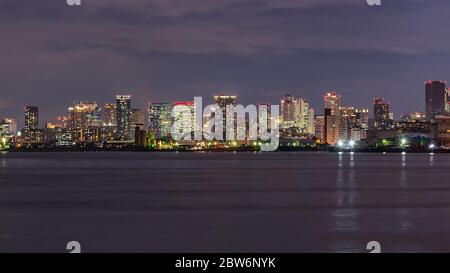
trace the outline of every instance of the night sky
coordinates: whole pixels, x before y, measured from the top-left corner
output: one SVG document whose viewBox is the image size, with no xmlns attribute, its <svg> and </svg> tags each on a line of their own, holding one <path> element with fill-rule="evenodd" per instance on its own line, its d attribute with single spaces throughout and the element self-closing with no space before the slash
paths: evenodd
<svg viewBox="0 0 450 273">
<path fill-rule="evenodd" d="M 368 6 L 365 0 L 113 0 L 82 0 L 83 7 L 69 7 L 64 0 L 0 0 L 0 117 L 11 116 L 23 124 L 23 105 L 36 105 L 40 107 L 42 123 L 64 113 L 73 100 L 96 101 L 100 104 L 114 101 L 114 94 L 133 94 L 133 108 L 145 108 L 148 101 L 160 102 L 180 100 L 192 100 L 194 95 L 210 99 L 212 94 L 222 91 L 239 95 L 239 103 L 246 104 L 262 102 L 278 103 L 281 96 L 288 93 L 309 99 L 318 113 L 322 113 L 322 96 L 326 90 L 335 90 L 343 96 L 343 104 L 371 108 L 373 97 L 383 97 L 390 102 L 397 118 L 403 112 L 424 111 L 424 81 L 429 79 L 450 80 L 450 0 L 383 0 L 381 8 Z"/>
</svg>

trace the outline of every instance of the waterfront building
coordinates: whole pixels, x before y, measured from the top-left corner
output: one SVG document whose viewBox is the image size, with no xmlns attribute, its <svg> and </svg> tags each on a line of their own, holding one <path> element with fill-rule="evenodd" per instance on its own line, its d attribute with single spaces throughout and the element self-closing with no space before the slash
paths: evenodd
<svg viewBox="0 0 450 273">
<path fill-rule="evenodd" d="M 440 115 L 446 115 L 448 114 L 447 110 L 449 98 L 449 92 L 447 87 L 447 83 L 443 81 L 425 81 L 426 105 L 426 117 L 428 121 L 434 120 L 435 116 Z"/>
<path fill-rule="evenodd" d="M 321 115 L 316 115 L 315 118 L 315 132 L 314 134 L 316 138 L 320 140 L 324 140 L 325 139 L 325 135 L 324 131 L 325 127 L 325 116 Z"/>
<path fill-rule="evenodd" d="M 24 108 L 25 114 L 25 127 L 22 133 L 23 133 L 24 137 L 24 140 L 29 143 L 37 143 L 42 142 L 43 136 L 42 130 L 39 129 L 39 110 L 37 106 L 27 106 Z"/>
<path fill-rule="evenodd" d="M 305 134 L 309 134 L 313 135 L 315 130 L 314 129 L 314 121 L 313 123 L 314 115 L 314 110 L 310 106 L 309 102 L 302 98 L 297 98 L 288 94 L 280 100 L 281 113 L 281 129 L 298 128 L 301 133 Z"/>
<path fill-rule="evenodd" d="M 440 145 L 445 147 L 450 148 L 450 116 L 438 115 L 434 117 L 435 122 L 434 125 L 434 130 L 433 134 L 435 139 Z"/>
<path fill-rule="evenodd" d="M 119 136 L 120 140 L 125 141 L 132 139 L 131 136 L 132 135 L 131 128 L 131 96 L 129 95 L 117 95 L 116 98 L 116 110 L 117 129 Z"/>
<path fill-rule="evenodd" d="M 102 120 L 105 126 L 111 127 L 112 126 L 117 126 L 117 117 L 116 104 L 108 103 L 104 105 L 102 115 Z"/>
<path fill-rule="evenodd" d="M 381 129 L 385 130 L 391 128 L 393 124 L 393 120 L 392 115 L 390 111 L 390 105 L 382 98 L 375 98 L 374 101 L 374 120 L 375 124 L 374 125 L 376 129 Z"/>
<path fill-rule="evenodd" d="M 151 132 L 157 140 L 164 138 L 170 137 L 171 129 L 171 115 L 172 105 L 169 103 L 149 103 L 148 108 L 148 122 L 149 132 Z"/>
<path fill-rule="evenodd" d="M 181 124 L 183 125 L 179 128 L 180 132 L 186 133 L 190 131 L 191 135 L 190 139 L 193 139 L 193 134 L 195 126 L 195 109 L 194 102 L 174 102 L 172 106 L 172 124 L 177 123 L 177 124 Z M 172 136 L 175 132 L 171 132 Z"/>
</svg>

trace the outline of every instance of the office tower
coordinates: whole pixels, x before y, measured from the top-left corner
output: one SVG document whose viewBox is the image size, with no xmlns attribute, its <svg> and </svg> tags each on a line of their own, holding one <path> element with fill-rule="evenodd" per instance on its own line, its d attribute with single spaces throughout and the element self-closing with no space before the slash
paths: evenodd
<svg viewBox="0 0 450 273">
<path fill-rule="evenodd" d="M 317 115 L 316 117 L 315 115 L 315 137 L 320 140 L 324 140 L 325 139 L 325 135 L 324 131 L 325 127 L 325 116 L 321 115 Z"/>
<path fill-rule="evenodd" d="M 174 102 L 172 106 L 172 122 L 177 124 L 182 125 L 182 128 L 178 128 L 179 132 L 183 132 L 187 134 L 190 132 L 191 134 L 191 140 L 192 138 L 192 133 L 194 132 L 195 124 L 195 109 L 194 102 Z M 183 138 L 188 137 L 187 135 L 183 135 Z M 172 136 L 175 132 L 171 132 Z"/>
<path fill-rule="evenodd" d="M 133 129 L 137 127 L 139 127 L 140 130 L 144 130 L 145 116 L 144 110 L 140 109 L 132 109 L 131 112 L 131 124 Z"/>
<path fill-rule="evenodd" d="M 3 132 L 9 134 L 9 135 L 14 136 L 17 134 L 17 123 L 15 119 L 9 118 L 4 118 L 0 123 L 1 128 Z"/>
<path fill-rule="evenodd" d="M 314 110 L 310 106 L 308 101 L 302 98 L 297 98 L 288 94 L 281 99 L 281 128 L 284 129 L 294 128 L 295 127 L 300 129 L 302 133 L 314 134 L 314 125 L 313 121 L 314 115 Z"/>
<path fill-rule="evenodd" d="M 437 141 L 440 146 L 449 147 L 450 147 L 450 116 L 438 115 L 434 117 L 435 121 L 435 125 L 433 127 L 433 138 Z"/>
<path fill-rule="evenodd" d="M 308 115 L 307 133 L 310 135 L 315 135 L 315 113 L 313 108 L 309 108 Z"/>
<path fill-rule="evenodd" d="M 25 129 L 28 130 L 32 130 L 39 129 L 39 111 L 37 106 L 26 106 L 24 110 L 25 110 Z"/>
<path fill-rule="evenodd" d="M 4 118 L 0 123 L 0 149 L 6 149 L 10 147 L 10 144 L 13 137 L 16 136 L 17 132 L 17 124 L 15 120 L 10 118 Z"/>
<path fill-rule="evenodd" d="M 117 118 L 116 105 L 114 104 L 108 103 L 104 105 L 102 116 L 102 119 L 105 126 L 116 126 L 117 124 Z"/>
<path fill-rule="evenodd" d="M 310 133 L 310 111 L 311 109 L 308 101 L 302 98 L 298 98 L 298 109 L 299 117 L 297 121 L 297 126 L 300 130 L 301 128 L 302 133 Z"/>
<path fill-rule="evenodd" d="M 339 141 L 339 116 L 337 115 L 332 115 L 333 111 L 329 108 L 325 108 L 324 115 L 325 119 L 325 123 L 324 130 L 325 137 L 324 137 L 327 144 L 334 145 Z"/>
<path fill-rule="evenodd" d="M 237 102 L 237 96 L 235 95 L 226 95 L 223 93 L 222 93 L 218 95 L 214 95 L 214 100 L 217 105 L 222 108 L 225 113 L 226 106 L 230 105 L 235 106 L 236 106 Z"/>
<path fill-rule="evenodd" d="M 356 121 L 356 125 L 361 128 L 367 130 L 369 126 L 369 109 L 355 109 Z"/>
<path fill-rule="evenodd" d="M 101 110 L 98 106 L 96 102 L 81 102 L 75 103 L 68 109 L 69 124 L 69 128 L 71 135 L 71 139 L 75 142 L 96 142 L 100 141 L 99 133 L 103 123 L 101 119 Z"/>
<path fill-rule="evenodd" d="M 102 127 L 101 114 L 101 110 L 98 106 L 96 102 L 79 102 L 81 103 L 76 103 L 68 109 L 72 114 L 73 122 L 72 124 L 73 128 Z"/>
<path fill-rule="evenodd" d="M 148 120 L 149 132 L 154 134 L 155 139 L 159 139 L 169 137 L 171 132 L 171 113 L 172 107 L 170 103 L 149 103 L 148 108 Z"/>
<path fill-rule="evenodd" d="M 355 109 L 356 120 L 356 124 L 353 126 L 352 130 L 355 131 L 356 129 L 360 129 L 359 132 L 359 136 L 360 140 L 362 139 L 366 139 L 367 137 L 367 132 L 369 128 L 369 109 Z M 351 134 L 353 140 L 356 140 L 354 134 Z"/>
<path fill-rule="evenodd" d="M 341 120 L 340 117 L 340 111 L 341 97 L 335 92 L 327 92 L 324 96 L 324 105 L 325 127 L 324 131 L 325 135 L 325 139 L 327 143 L 331 145 L 335 145 L 339 141 L 340 137 L 339 132 L 344 130 L 348 127 L 345 123 L 345 128 L 340 127 Z"/>
<path fill-rule="evenodd" d="M 298 103 L 297 99 L 289 94 L 286 95 L 286 96 L 281 99 L 280 108 L 281 106 L 281 120 L 282 118 L 281 128 L 284 129 L 292 128 L 297 126 L 297 122 L 300 118 Z"/>
<path fill-rule="evenodd" d="M 332 91 L 333 92 L 327 92 L 324 97 L 324 100 L 325 108 L 331 110 L 331 115 L 339 115 L 339 111 L 341 104 L 341 97 L 336 92 Z"/>
<path fill-rule="evenodd" d="M 221 108 L 223 116 L 222 127 L 223 125 L 224 133 L 223 138 L 225 141 L 226 137 L 226 132 L 227 120 L 231 120 L 233 121 L 235 134 L 237 129 L 237 124 L 236 120 L 237 116 L 235 113 L 229 113 L 227 116 L 226 108 L 227 106 L 231 106 L 236 107 L 237 101 L 237 96 L 235 95 L 225 95 L 224 93 L 220 93 L 222 94 L 212 96 L 214 97 L 215 104 L 216 104 Z"/>
<path fill-rule="evenodd" d="M 428 121 L 434 120 L 435 116 L 440 115 L 446 115 L 447 113 L 448 102 L 449 92 L 447 87 L 447 83 L 442 81 L 428 81 L 425 83 L 426 99 L 426 117 Z"/>
<path fill-rule="evenodd" d="M 346 107 L 344 106 L 339 108 L 339 138 L 342 140 L 347 140 L 351 138 L 351 129 L 357 126 L 357 124 L 356 111 L 354 107 L 350 106 Z"/>
<path fill-rule="evenodd" d="M 375 128 L 380 129 L 389 129 L 392 127 L 393 121 L 391 117 L 390 109 L 390 105 L 389 104 L 385 102 L 383 98 L 375 98 L 374 101 L 374 119 L 375 125 L 374 123 Z"/>
<path fill-rule="evenodd" d="M 42 141 L 42 132 L 39 128 L 39 111 L 37 106 L 26 106 L 24 110 L 25 110 L 25 127 L 23 131 L 25 141 L 32 143 L 37 143 Z"/>
<path fill-rule="evenodd" d="M 121 140 L 128 140 L 132 139 L 131 137 L 132 133 L 131 128 L 131 96 L 129 95 L 117 95 L 116 98 L 116 111 L 117 129 L 119 136 Z"/>
</svg>

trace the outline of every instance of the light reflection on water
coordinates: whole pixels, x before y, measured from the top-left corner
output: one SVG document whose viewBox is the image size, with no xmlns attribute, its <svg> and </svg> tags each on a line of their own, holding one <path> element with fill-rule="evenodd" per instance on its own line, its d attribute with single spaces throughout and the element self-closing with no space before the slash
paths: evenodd
<svg viewBox="0 0 450 273">
<path fill-rule="evenodd" d="M 370 241 L 381 241 L 383 251 L 406 252 L 423 251 L 450 252 L 450 239 L 440 235 L 450 233 L 450 184 L 445 177 L 450 177 L 450 156 L 441 154 L 371 154 L 349 153 L 105 153 L 16 154 L 9 153 L 0 157 L 0 251 L 59 251 L 63 240 L 89 241 L 90 251 L 161 252 L 366 252 L 365 245 Z"/>
</svg>

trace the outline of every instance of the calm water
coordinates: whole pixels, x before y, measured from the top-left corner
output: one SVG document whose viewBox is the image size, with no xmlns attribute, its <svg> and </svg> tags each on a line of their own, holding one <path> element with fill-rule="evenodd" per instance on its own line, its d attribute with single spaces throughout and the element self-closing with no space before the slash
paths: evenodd
<svg viewBox="0 0 450 273">
<path fill-rule="evenodd" d="M 65 252 L 66 242 L 74 240 L 81 242 L 84 252 L 365 252 L 367 241 L 380 240 L 384 252 L 450 252 L 450 155 L 409 154 L 405 155 L 310 153 L 99 153 L 0 153 L 0 252 Z"/>
</svg>

